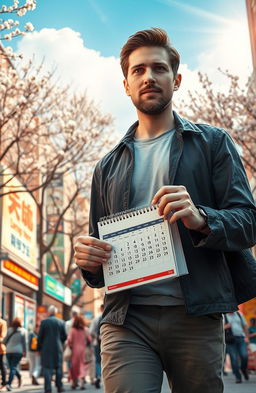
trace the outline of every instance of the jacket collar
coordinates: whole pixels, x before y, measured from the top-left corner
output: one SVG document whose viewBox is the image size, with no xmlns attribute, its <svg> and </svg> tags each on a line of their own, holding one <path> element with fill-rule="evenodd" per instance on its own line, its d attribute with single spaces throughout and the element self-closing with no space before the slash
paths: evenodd
<svg viewBox="0 0 256 393">
<path fill-rule="evenodd" d="M 199 134 L 202 132 L 200 128 L 195 124 L 184 118 L 180 117 L 174 110 L 173 112 L 176 129 L 176 131 L 181 133 L 189 131 L 194 133 Z M 124 137 L 122 138 L 120 142 L 122 143 L 130 142 L 133 138 L 139 122 L 137 120 L 128 130 Z"/>
</svg>

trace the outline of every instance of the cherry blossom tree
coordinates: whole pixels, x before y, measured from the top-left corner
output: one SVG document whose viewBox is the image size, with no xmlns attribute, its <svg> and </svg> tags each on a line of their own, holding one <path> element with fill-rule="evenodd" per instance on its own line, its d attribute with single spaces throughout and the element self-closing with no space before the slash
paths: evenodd
<svg viewBox="0 0 256 393">
<path fill-rule="evenodd" d="M 36 0 L 25 0 L 20 4 L 19 0 L 13 0 L 13 4 L 8 6 L 9 5 L 3 5 L 0 9 L 0 41 L 10 41 L 14 38 L 25 35 L 29 32 L 33 31 L 34 27 L 31 22 L 27 22 L 21 29 L 20 23 L 17 17 L 21 17 L 25 15 L 29 11 L 33 11 L 36 7 Z M 13 52 L 12 47 L 8 46 L 9 47 L 1 47 L 0 57 L 5 57 L 15 59 L 18 57 L 22 57 L 22 55 L 18 55 Z M 14 19 L 10 17 L 14 14 Z"/>
<path fill-rule="evenodd" d="M 13 177 L 17 177 L 20 181 L 22 186 L 20 190 L 14 190 L 17 192 L 29 192 L 36 202 L 38 214 L 38 232 L 40 272 L 42 277 L 44 272 L 44 259 L 46 254 L 51 252 L 58 233 L 63 232 L 62 224 L 69 210 L 74 208 L 81 196 L 88 198 L 93 167 L 100 157 L 114 145 L 115 137 L 112 128 L 112 116 L 102 114 L 93 102 L 89 100 L 86 94 L 76 95 L 71 93 L 69 87 L 59 87 L 53 77 L 54 73 L 42 74 L 42 66 L 34 69 L 31 61 L 18 72 L 11 67 L 0 72 L 0 161 L 2 170 L 0 166 L 0 197 L 14 192 L 8 185 Z M 49 202 L 46 198 L 48 190 L 54 195 L 54 185 L 59 181 L 63 182 L 63 190 L 64 196 L 62 204 L 56 204 L 54 197 L 51 198 L 55 219 L 51 226 L 51 236 L 46 238 L 48 218 L 46 214 L 46 207 Z M 79 224 L 70 228 L 70 243 L 78 229 Z M 40 281 L 38 304 L 42 303 L 42 280 Z M 66 273 L 61 278 L 63 283 L 68 281 Z"/>
<path fill-rule="evenodd" d="M 209 123 L 227 130 L 240 148 L 239 151 L 249 177 L 253 180 L 252 183 L 255 192 L 256 162 L 256 85 L 255 81 L 252 77 L 248 78 L 246 86 L 242 86 L 239 82 L 239 77 L 226 72 L 221 71 L 228 80 L 228 90 L 224 92 L 216 91 L 212 82 L 207 75 L 200 72 L 198 73 L 199 79 L 199 88 L 197 92 L 189 92 L 189 99 L 183 101 L 179 107 L 183 109 L 178 112 L 195 122 L 202 122 Z"/>
</svg>

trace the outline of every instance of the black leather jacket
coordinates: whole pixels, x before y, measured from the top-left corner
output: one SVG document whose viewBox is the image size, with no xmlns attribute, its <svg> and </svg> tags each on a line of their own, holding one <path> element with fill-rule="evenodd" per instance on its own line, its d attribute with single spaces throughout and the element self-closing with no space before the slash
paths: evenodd
<svg viewBox="0 0 256 393">
<path fill-rule="evenodd" d="M 184 185 L 189 193 L 195 205 L 202 208 L 207 213 L 210 232 L 207 236 L 195 231 L 191 231 L 185 228 L 182 222 L 178 222 L 180 234 L 189 271 L 188 275 L 180 277 L 181 288 L 184 296 L 187 313 L 191 315 L 201 315 L 219 312 L 228 312 L 236 310 L 238 304 L 256 296 L 256 263 L 251 253 L 248 249 L 255 244 L 256 232 L 256 210 L 246 175 L 237 151 L 231 138 L 224 130 L 205 124 L 195 124 L 179 116 L 174 112 L 176 127 L 176 134 L 172 142 L 170 154 L 169 184 Z M 130 189 L 133 167 L 133 157 L 132 138 L 138 123 L 135 123 L 116 147 L 103 158 L 97 165 L 94 172 L 91 195 L 90 226 L 90 236 L 98 237 L 97 223 L 100 217 L 115 213 L 129 208 Z M 105 310 L 103 314 L 103 321 L 115 324 L 123 324 L 129 303 L 130 291 L 127 290 L 105 296 Z M 97 276 L 83 270 L 82 274 L 88 285 L 94 287 L 104 287 L 102 269 Z"/>
</svg>

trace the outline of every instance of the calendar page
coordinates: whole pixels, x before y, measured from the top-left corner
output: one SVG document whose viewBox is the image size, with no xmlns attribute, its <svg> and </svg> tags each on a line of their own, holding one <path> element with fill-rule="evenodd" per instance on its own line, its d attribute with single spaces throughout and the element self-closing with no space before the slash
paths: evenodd
<svg viewBox="0 0 256 393">
<path fill-rule="evenodd" d="M 177 226 L 171 227 L 169 222 L 158 215 L 156 206 L 149 206 L 149 207 L 120 214 L 104 219 L 98 223 L 100 238 L 112 245 L 111 259 L 103 267 L 106 293 L 112 293 L 148 283 L 157 281 L 187 273 L 186 264 L 179 235 Z"/>
</svg>

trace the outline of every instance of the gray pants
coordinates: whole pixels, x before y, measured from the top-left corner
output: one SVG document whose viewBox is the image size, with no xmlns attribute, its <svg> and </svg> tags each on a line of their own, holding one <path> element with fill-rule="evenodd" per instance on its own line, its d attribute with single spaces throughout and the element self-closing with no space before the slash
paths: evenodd
<svg viewBox="0 0 256 393">
<path fill-rule="evenodd" d="M 163 371 L 166 372 L 172 393 L 223 393 L 222 371 L 224 354 L 223 335 L 223 323 L 221 314 L 213 314 L 208 316 L 192 317 L 187 315 L 183 306 L 154 306 L 130 305 L 128 314 L 124 326 L 117 326 L 105 323 L 101 328 L 101 343 L 102 371 L 105 393 L 160 393 L 163 377 Z"/>
</svg>

